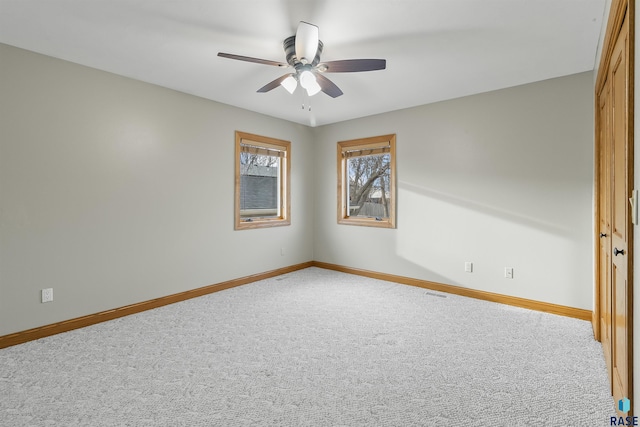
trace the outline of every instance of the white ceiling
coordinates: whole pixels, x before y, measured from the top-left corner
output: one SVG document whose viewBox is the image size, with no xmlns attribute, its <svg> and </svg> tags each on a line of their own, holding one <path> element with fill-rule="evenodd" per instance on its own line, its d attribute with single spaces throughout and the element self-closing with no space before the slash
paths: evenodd
<svg viewBox="0 0 640 427">
<path fill-rule="evenodd" d="M 606 0 L 179 0 L 0 0 L 0 42 L 298 123 L 316 126 L 571 74 L 593 69 Z M 224 52 L 285 62 L 282 40 L 295 33 L 299 20 L 318 25 L 324 46 L 322 61 L 358 58 L 379 58 L 387 60 L 387 69 L 383 71 L 325 74 L 345 92 L 334 100 L 321 92 L 310 99 L 311 111 L 300 108 L 305 99 L 300 88 L 292 96 L 280 87 L 266 94 L 255 91 L 286 71 L 277 67 L 219 58 L 217 52 Z"/>
</svg>

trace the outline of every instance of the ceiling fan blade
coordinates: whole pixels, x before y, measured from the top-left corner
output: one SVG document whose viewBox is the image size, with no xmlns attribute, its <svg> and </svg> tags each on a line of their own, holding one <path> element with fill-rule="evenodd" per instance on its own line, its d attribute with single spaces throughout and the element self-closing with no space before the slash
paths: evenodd
<svg viewBox="0 0 640 427">
<path fill-rule="evenodd" d="M 276 88 L 287 78 L 293 74 L 286 74 L 282 76 L 281 76 L 257 90 L 257 92 L 262 93 L 264 93 L 272 90 Z"/>
<path fill-rule="evenodd" d="M 341 60 L 324 62 L 318 66 L 319 70 L 327 73 L 336 72 L 360 72 L 367 71 L 382 70 L 386 68 L 386 60 L 382 59 L 352 59 L 350 60 Z"/>
<path fill-rule="evenodd" d="M 295 41 L 295 50 L 297 59 L 302 63 L 309 64 L 313 62 L 317 52 L 319 39 L 319 31 L 317 26 L 301 21 L 297 29 Z"/>
<path fill-rule="evenodd" d="M 331 80 L 320 74 L 316 74 L 316 80 L 320 87 L 322 91 L 333 98 L 335 98 L 342 95 L 343 93 L 338 86 L 334 84 Z"/>
<path fill-rule="evenodd" d="M 226 53 L 220 52 L 219 51 L 218 56 L 230 59 L 238 60 L 255 63 L 266 65 L 269 65 L 281 67 L 288 67 L 289 65 L 280 62 L 262 59 L 244 56 Z"/>
</svg>

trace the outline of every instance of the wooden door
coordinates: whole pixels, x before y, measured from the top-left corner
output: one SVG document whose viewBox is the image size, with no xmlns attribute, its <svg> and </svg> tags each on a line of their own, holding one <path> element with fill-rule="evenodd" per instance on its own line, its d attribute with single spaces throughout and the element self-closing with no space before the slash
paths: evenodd
<svg viewBox="0 0 640 427">
<path fill-rule="evenodd" d="M 596 176 L 596 230 L 598 242 L 596 248 L 596 306 L 594 312 L 594 334 L 602 343 L 609 374 L 612 394 L 616 403 L 621 399 L 628 398 L 631 403 L 630 412 L 618 415 L 631 416 L 634 411 L 633 382 L 633 257 L 633 228 L 630 215 L 631 209 L 629 202 L 634 179 L 633 160 L 634 131 L 633 124 L 633 84 L 635 3 L 628 0 L 613 0 L 596 85 Z"/>
<path fill-rule="evenodd" d="M 624 19 L 609 65 L 609 78 L 611 101 L 611 140 L 612 155 L 611 188 L 612 192 L 611 221 L 612 270 L 611 275 L 611 317 L 612 321 L 611 338 L 611 368 L 612 390 L 615 401 L 629 396 L 631 392 L 630 388 L 631 320 L 631 293 L 629 275 L 629 236 L 631 229 L 629 223 L 630 169 L 629 158 L 630 154 L 628 112 L 629 79 L 628 66 L 628 19 Z"/>
<path fill-rule="evenodd" d="M 599 251 L 598 255 L 599 269 L 599 282 L 600 286 L 598 298 L 599 308 L 599 338 L 602 344 L 607 366 L 611 367 L 611 330 L 612 326 L 611 293 L 611 209 L 611 174 L 612 170 L 611 163 L 612 156 L 611 141 L 610 111 L 611 111 L 609 87 L 607 80 L 599 96 L 598 126 L 599 134 L 598 173 L 599 223 L 598 227 L 599 241 Z M 611 384 L 611 375 L 609 377 Z"/>
</svg>

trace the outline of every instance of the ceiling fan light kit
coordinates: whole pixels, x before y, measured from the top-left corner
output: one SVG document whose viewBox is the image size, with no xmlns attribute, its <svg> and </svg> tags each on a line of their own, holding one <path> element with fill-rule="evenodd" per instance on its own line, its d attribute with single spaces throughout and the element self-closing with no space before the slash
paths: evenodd
<svg viewBox="0 0 640 427">
<path fill-rule="evenodd" d="M 320 58 L 323 48 L 323 43 L 319 39 L 318 26 L 300 21 L 296 34 L 285 39 L 283 45 L 287 64 L 273 61 L 250 57 L 219 52 L 218 56 L 237 60 L 287 68 L 294 68 L 295 72 L 283 75 L 262 87 L 256 91 L 263 94 L 280 86 L 284 87 L 291 95 L 295 92 L 298 84 L 307 91 L 308 96 L 312 96 L 321 91 L 333 98 L 340 96 L 344 93 L 331 81 L 321 73 L 344 72 L 356 72 L 382 70 L 386 68 L 386 59 L 356 59 L 332 61 L 320 63 Z"/>
<path fill-rule="evenodd" d="M 300 84 L 303 88 L 307 90 L 310 97 L 318 93 L 321 89 L 320 85 L 317 83 L 315 75 L 308 69 L 305 69 L 299 73 L 299 80 Z"/>
<path fill-rule="evenodd" d="M 280 84 L 292 95 L 297 87 L 297 81 L 294 75 L 290 75 L 284 79 Z"/>
</svg>

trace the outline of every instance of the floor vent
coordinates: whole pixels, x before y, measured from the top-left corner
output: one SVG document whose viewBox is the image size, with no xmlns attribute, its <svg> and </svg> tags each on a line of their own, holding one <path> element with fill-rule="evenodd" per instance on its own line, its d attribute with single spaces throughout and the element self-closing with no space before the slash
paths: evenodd
<svg viewBox="0 0 640 427">
<path fill-rule="evenodd" d="M 439 297 L 443 298 L 447 298 L 447 296 L 442 294 L 439 294 L 430 292 L 426 292 L 427 295 Z"/>
</svg>

